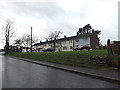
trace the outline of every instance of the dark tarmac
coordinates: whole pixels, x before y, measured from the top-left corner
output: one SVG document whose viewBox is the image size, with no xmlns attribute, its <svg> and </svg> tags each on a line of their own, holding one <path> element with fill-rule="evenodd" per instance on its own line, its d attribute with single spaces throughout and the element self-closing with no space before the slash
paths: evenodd
<svg viewBox="0 0 120 90">
<path fill-rule="evenodd" d="M 2 63 L 2 88 L 118 88 L 118 84 L 117 83 L 113 83 L 108 81 L 102 80 L 87 76 L 82 75 L 69 72 L 44 66 L 31 63 L 23 61 L 13 58 L 0 55 L 0 63 Z"/>
</svg>

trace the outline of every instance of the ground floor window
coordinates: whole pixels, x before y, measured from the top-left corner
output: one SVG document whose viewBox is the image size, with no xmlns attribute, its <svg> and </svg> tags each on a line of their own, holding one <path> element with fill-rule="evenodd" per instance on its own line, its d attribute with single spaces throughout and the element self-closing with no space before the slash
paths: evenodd
<svg viewBox="0 0 120 90">
<path fill-rule="evenodd" d="M 67 47 L 65 46 L 64 45 L 63 50 L 67 50 Z"/>
<path fill-rule="evenodd" d="M 71 45 L 70 47 L 71 51 L 73 48 Z"/>
<path fill-rule="evenodd" d="M 75 47 L 78 47 L 80 45 L 75 45 Z"/>
</svg>

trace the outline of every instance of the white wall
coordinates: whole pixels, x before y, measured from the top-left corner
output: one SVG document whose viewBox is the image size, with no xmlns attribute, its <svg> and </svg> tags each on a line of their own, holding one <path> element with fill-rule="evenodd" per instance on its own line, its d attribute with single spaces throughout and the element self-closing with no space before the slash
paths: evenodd
<svg viewBox="0 0 120 90">
<path fill-rule="evenodd" d="M 65 40 L 67 41 L 62 41 L 62 51 L 73 51 L 73 49 L 70 49 L 70 46 L 74 47 L 73 46 L 73 40 Z M 63 47 L 67 47 L 67 50 L 63 50 Z M 69 42 L 72 41 L 72 43 Z"/>
</svg>

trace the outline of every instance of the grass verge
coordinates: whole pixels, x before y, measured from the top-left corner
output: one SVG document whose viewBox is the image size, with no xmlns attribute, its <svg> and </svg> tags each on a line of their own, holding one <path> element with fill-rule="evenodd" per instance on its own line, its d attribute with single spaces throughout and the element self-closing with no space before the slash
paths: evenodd
<svg viewBox="0 0 120 90">
<path fill-rule="evenodd" d="M 92 50 L 88 51 L 74 51 L 58 52 L 32 52 L 32 53 L 30 52 L 26 53 L 28 52 L 22 53 L 12 53 L 8 55 L 13 56 L 24 58 L 36 60 L 40 61 L 44 61 L 56 63 L 68 65 L 75 66 L 85 67 L 89 68 L 100 69 L 111 69 L 113 68 L 106 66 L 108 65 L 93 65 L 89 63 L 89 60 L 91 56 L 99 56 L 104 57 L 108 55 L 107 52 L 107 50 Z"/>
</svg>

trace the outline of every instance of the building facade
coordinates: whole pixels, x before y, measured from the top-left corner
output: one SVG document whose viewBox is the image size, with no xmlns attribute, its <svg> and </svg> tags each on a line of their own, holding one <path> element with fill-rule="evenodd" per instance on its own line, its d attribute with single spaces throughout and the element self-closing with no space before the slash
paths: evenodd
<svg viewBox="0 0 120 90">
<path fill-rule="evenodd" d="M 75 47 L 76 48 L 79 47 L 79 48 L 83 46 L 88 46 L 92 48 L 90 49 L 95 49 L 99 48 L 99 39 L 97 35 L 98 34 L 92 33 L 86 33 L 88 34 L 83 34 L 70 37 L 66 37 L 66 36 L 63 38 L 55 40 L 55 47 L 55 51 L 73 51 Z M 54 48 L 54 42 L 53 44 L 54 41 L 45 41 L 47 42 L 43 42 L 37 43 L 33 45 L 35 50 L 47 48 Z"/>
</svg>

